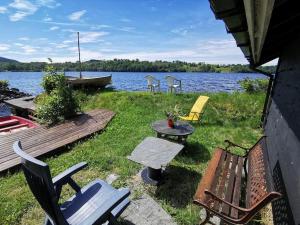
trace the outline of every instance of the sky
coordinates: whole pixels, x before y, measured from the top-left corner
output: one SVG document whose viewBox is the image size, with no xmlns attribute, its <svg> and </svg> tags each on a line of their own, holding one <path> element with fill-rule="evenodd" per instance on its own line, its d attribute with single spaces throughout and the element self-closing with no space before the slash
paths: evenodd
<svg viewBox="0 0 300 225">
<path fill-rule="evenodd" d="M 77 40 L 77 32 L 80 32 L 81 56 L 83 61 L 94 59 L 100 60 L 107 59 L 134 59 L 154 61 L 159 60 L 173 61 L 178 60 L 190 62 L 199 62 L 223 64 L 246 64 L 247 62 L 231 35 L 227 33 L 223 21 L 216 20 L 209 6 L 209 0 L 84 0 L 0 0 L 0 26 L 1 30 L 0 41 L 0 56 L 17 60 L 22 62 L 45 61 L 50 58 L 55 62 L 78 61 Z"/>
</svg>

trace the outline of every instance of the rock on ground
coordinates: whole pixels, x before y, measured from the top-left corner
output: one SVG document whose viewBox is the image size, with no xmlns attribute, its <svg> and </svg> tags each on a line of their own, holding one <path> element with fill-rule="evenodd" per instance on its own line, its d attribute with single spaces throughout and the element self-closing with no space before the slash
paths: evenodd
<svg viewBox="0 0 300 225">
<path fill-rule="evenodd" d="M 172 218 L 164 209 L 148 195 L 147 194 L 143 194 L 139 199 L 135 199 L 131 201 L 131 203 L 126 210 L 122 213 L 121 217 L 123 221 L 121 221 L 127 225 L 176 225 L 176 224 Z"/>
<path fill-rule="evenodd" d="M 107 176 L 106 181 L 108 184 L 111 184 L 119 178 L 119 175 L 115 174 L 111 174 Z"/>
</svg>

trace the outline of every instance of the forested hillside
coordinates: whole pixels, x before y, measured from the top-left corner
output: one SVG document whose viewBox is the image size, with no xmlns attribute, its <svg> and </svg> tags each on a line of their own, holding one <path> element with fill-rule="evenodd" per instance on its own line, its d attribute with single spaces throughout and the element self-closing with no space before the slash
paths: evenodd
<svg viewBox="0 0 300 225">
<path fill-rule="evenodd" d="M 246 65 L 237 64 L 225 65 L 207 64 L 202 62 L 198 63 L 191 63 L 179 61 L 167 62 L 169 61 L 154 61 L 154 62 L 134 60 L 120 59 L 115 59 L 113 60 L 92 60 L 83 62 L 81 66 L 83 71 L 98 71 L 121 72 L 218 72 L 241 73 L 247 73 L 254 72 Z M 15 61 L 7 61 L 1 62 L 0 60 L 0 71 L 43 71 L 47 63 L 43 62 L 38 62 L 22 63 Z M 55 68 L 61 71 L 79 71 L 79 63 L 66 62 L 64 63 L 54 63 Z M 275 71 L 275 66 L 270 66 L 262 68 L 266 71 L 273 72 Z"/>
</svg>

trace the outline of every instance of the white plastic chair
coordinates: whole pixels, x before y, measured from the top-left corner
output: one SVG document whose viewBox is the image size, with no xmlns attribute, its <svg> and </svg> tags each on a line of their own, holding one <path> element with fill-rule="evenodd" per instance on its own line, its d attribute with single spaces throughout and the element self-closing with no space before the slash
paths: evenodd
<svg viewBox="0 0 300 225">
<path fill-rule="evenodd" d="M 174 92 L 176 92 L 176 88 L 177 89 L 181 90 L 179 91 L 182 92 L 182 89 L 181 80 L 179 80 L 172 76 L 166 76 L 165 79 L 167 80 L 168 88 L 168 92 L 171 92 L 172 93 L 174 89 Z"/>
<path fill-rule="evenodd" d="M 147 75 L 145 78 L 147 79 L 147 87 L 150 91 L 151 92 L 155 92 L 155 90 L 156 88 L 159 92 L 160 90 L 160 80 L 157 79 L 151 75 Z"/>
</svg>

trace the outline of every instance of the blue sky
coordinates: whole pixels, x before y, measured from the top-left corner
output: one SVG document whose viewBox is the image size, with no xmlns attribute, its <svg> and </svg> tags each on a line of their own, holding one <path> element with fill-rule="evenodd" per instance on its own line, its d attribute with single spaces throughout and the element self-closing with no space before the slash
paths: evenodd
<svg viewBox="0 0 300 225">
<path fill-rule="evenodd" d="M 108 59 L 121 58 L 147 60 L 165 60 L 169 61 L 178 60 L 193 62 L 220 63 L 247 63 L 242 53 L 235 43 L 231 35 L 226 33 L 224 22 L 216 20 L 209 7 L 208 0 L 83 0 L 0 0 L 0 25 L 1 29 L 0 42 L 0 56 L 11 58 L 24 62 L 35 61 L 46 61 L 49 56 L 54 62 L 77 61 L 77 45 L 76 32 L 80 31 L 81 41 L 81 52 L 83 61 L 91 59 Z"/>
</svg>

